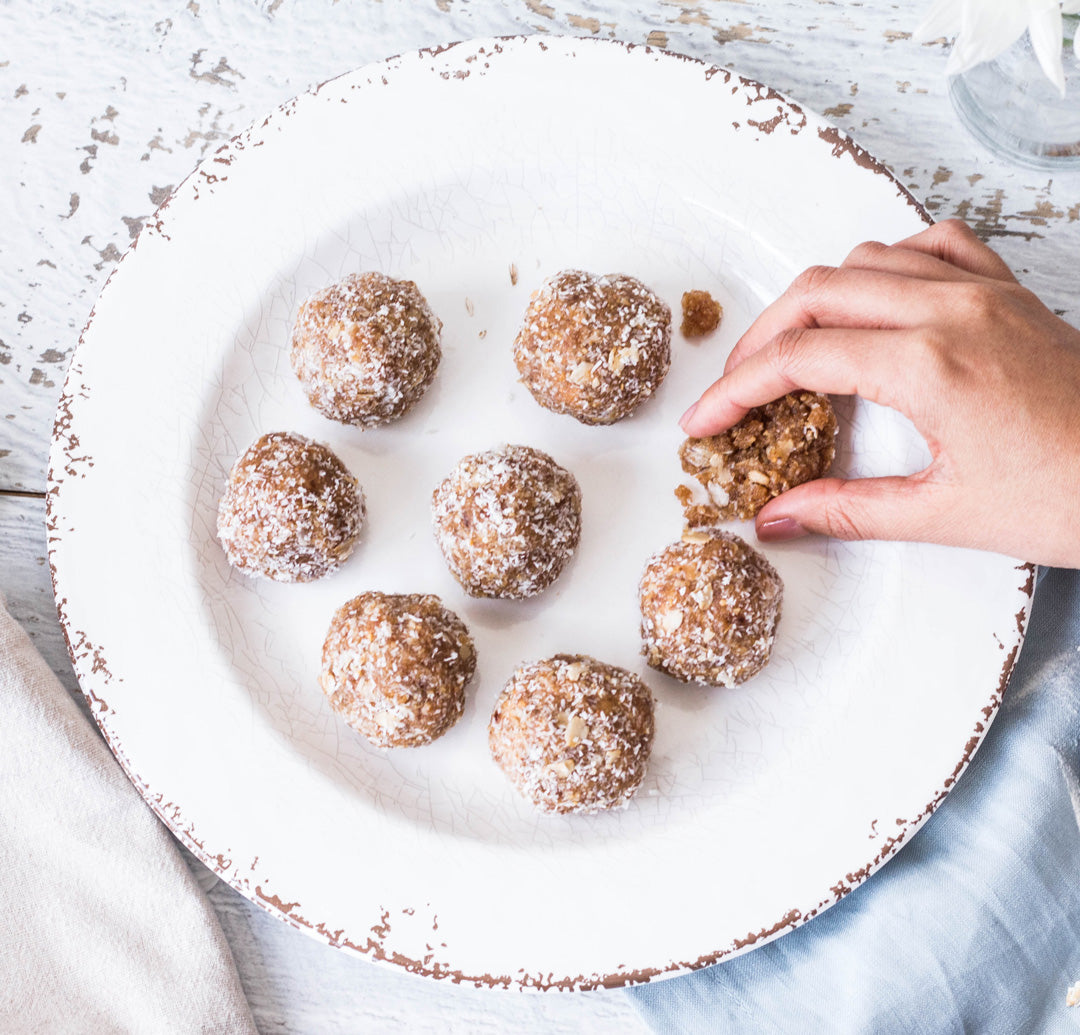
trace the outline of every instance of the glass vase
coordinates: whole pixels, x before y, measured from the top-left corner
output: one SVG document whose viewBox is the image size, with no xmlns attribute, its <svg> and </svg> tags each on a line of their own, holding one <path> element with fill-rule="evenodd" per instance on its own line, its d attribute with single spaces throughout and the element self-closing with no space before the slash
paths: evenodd
<svg viewBox="0 0 1080 1035">
<path fill-rule="evenodd" d="M 1027 33 L 999 56 L 950 79 L 949 88 L 954 106 L 962 122 L 978 140 L 998 155 L 1014 162 L 1042 169 L 1080 168 L 1080 63 L 1073 48 L 1073 40 L 1080 27 L 1080 16 L 1068 15 L 1064 17 L 1063 65 L 1067 92 L 1063 98 L 1041 69 Z"/>
</svg>

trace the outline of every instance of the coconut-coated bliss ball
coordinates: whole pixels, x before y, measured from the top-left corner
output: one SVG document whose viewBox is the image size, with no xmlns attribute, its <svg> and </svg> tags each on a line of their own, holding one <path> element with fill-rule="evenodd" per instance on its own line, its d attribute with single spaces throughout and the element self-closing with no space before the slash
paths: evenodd
<svg viewBox="0 0 1080 1035">
<path fill-rule="evenodd" d="M 346 560 L 356 544 L 366 516 L 362 489 L 338 457 L 326 446 L 294 433 L 275 432 L 263 435 L 244 452 L 232 468 L 218 509 L 217 533 L 230 564 L 246 574 L 284 582 L 306 582 L 328 575 Z"/>
<path fill-rule="evenodd" d="M 650 665 L 682 681 L 733 688 L 760 672 L 770 659 L 781 609 L 783 589 L 781 578 L 766 558 L 736 535 L 713 529 L 696 529 L 684 531 L 682 539 L 650 558 L 640 584 L 642 652 Z"/>
<path fill-rule="evenodd" d="M 588 813 L 624 807 L 643 781 L 654 735 L 654 706 L 651 691 L 635 674 L 584 655 L 560 654 L 519 668 L 506 684 L 495 706 L 489 724 L 489 746 L 494 759 L 516 789 L 539 811 L 551 813 Z"/>
<path fill-rule="evenodd" d="M 432 494 L 432 514 L 435 537 L 452 574 L 470 596 L 521 599 L 537 595 L 556 580 L 573 555 L 580 539 L 581 493 L 575 477 L 544 452 L 527 446 L 510 445 L 464 457 Z"/>
<path fill-rule="evenodd" d="M 333 710 L 351 727 L 378 747 L 403 747 L 426 745 L 446 732 L 462 716 L 465 700 L 465 688 L 476 668 L 476 654 L 469 632 L 459 617 L 444 606 L 437 596 L 418 594 L 393 595 L 368 590 L 345 603 L 334 615 L 323 644 L 320 684 Z"/>
<path fill-rule="evenodd" d="M 434 379 L 441 357 L 440 335 L 442 326 L 415 283 L 374 272 L 352 274 L 317 292 L 302 303 L 290 342 L 290 361 L 312 405 L 330 419 L 368 429 L 402 417 L 423 395 Z"/>
<path fill-rule="evenodd" d="M 578 270 L 566 270 L 552 276 L 532 296 L 514 345 L 514 359 L 521 379 L 540 405 L 555 412 L 568 414 L 588 425 L 608 425 L 629 415 L 658 389 L 670 367 L 671 312 L 666 303 L 635 277 L 624 274 L 596 275 Z"/>
</svg>

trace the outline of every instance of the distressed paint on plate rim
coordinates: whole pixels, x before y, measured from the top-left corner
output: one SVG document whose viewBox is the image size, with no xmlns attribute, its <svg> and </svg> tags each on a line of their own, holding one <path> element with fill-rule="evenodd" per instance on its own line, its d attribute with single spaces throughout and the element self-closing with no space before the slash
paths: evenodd
<svg viewBox="0 0 1080 1035">
<path fill-rule="evenodd" d="M 580 990 L 636 984 L 697 969 L 765 943 L 797 927 L 844 897 L 891 857 L 936 809 L 973 757 L 997 711 L 1024 636 L 1033 594 L 1034 566 L 1026 564 L 1016 566 L 1023 580 L 1017 589 L 1020 608 L 1016 614 L 1016 640 L 1005 651 L 998 685 L 989 695 L 958 762 L 925 807 L 912 818 L 896 818 L 896 829 L 861 866 L 842 875 L 819 902 L 791 908 L 776 920 L 694 960 L 667 960 L 654 967 L 570 976 L 550 974 L 467 974 L 433 958 L 411 959 L 385 947 L 394 920 L 386 909 L 365 940 L 349 937 L 323 919 L 310 919 L 284 889 L 272 889 L 270 875 L 260 874 L 259 859 L 237 861 L 202 840 L 180 805 L 168 800 L 139 776 L 111 723 L 112 710 L 106 699 L 113 678 L 103 646 L 91 643 L 68 614 L 64 575 L 56 563 L 57 544 L 62 537 L 60 496 L 67 478 L 84 478 L 95 461 L 83 452 L 72 427 L 71 400 L 88 394 L 76 349 L 57 411 L 49 469 L 48 510 L 49 561 L 59 617 L 74 668 L 93 715 L 118 761 L 148 804 L 193 854 L 243 895 L 283 921 L 327 943 L 426 976 L 475 986 L 546 990 Z M 764 98 L 778 102 L 778 115 L 771 120 L 748 124 L 766 135 L 798 118 L 794 135 L 810 123 L 838 161 L 850 158 L 857 166 L 892 182 L 898 197 L 915 210 L 926 224 L 933 220 L 888 169 L 849 137 L 767 86 L 695 59 L 664 51 L 664 56 L 700 67 L 707 82 L 719 74 L 747 95 L 747 105 Z M 260 146 L 259 135 L 291 116 L 300 98 L 294 98 L 208 156 L 163 202 L 116 268 L 120 269 L 146 233 L 168 239 L 167 210 L 173 198 L 190 190 L 197 200 L 199 185 L 211 186 L 227 179 L 227 168 L 245 148 Z M 456 48 L 501 51 L 503 45 L 548 48 L 548 43 L 536 37 L 509 37 L 423 49 L 415 56 L 420 60 L 437 57 Z M 408 54 L 331 79 L 300 96 L 313 96 L 344 79 L 376 76 L 379 68 L 413 58 Z M 586 53 L 596 46 L 654 53 L 654 48 L 620 42 L 572 39 L 571 44 Z M 442 79 L 467 77 L 475 50 L 453 71 L 443 70 Z M 80 348 L 96 314 L 93 309 L 79 339 Z M 109 290 L 116 269 L 102 288 L 102 296 Z"/>
</svg>

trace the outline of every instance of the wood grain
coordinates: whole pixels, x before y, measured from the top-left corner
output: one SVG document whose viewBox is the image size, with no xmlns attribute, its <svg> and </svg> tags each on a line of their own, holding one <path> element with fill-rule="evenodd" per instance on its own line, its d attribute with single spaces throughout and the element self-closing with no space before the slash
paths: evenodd
<svg viewBox="0 0 1080 1035">
<path fill-rule="evenodd" d="M 544 996 L 492 993 L 431 982 L 339 952 L 279 922 L 220 881 L 186 851 L 185 858 L 208 892 L 231 945 L 244 988 L 261 1032 L 309 1032 L 324 1035 L 387 1031 L 486 1033 L 493 1035 L 515 1028 L 521 1031 L 625 1033 L 647 1030 L 622 992 L 582 996 Z M 6 605 L 86 714 L 55 614 L 44 539 L 44 500 L 0 495 L 0 569 Z"/>
<path fill-rule="evenodd" d="M 918 13 L 903 5 L 845 5 L 796 0 L 773 3 L 671 0 L 631 7 L 615 2 L 511 0 L 485 6 L 452 0 L 410 6 L 374 3 L 173 4 L 158 0 L 121 19 L 117 2 L 95 0 L 54 20 L 37 17 L 33 0 L 13 0 L 0 10 L 3 39 L 21 41 L 0 63 L 0 136 L 14 160 L 6 167 L 7 233 L 0 245 L 0 488 L 40 489 L 44 486 L 48 437 L 64 371 L 97 292 L 148 216 L 208 150 L 290 95 L 349 67 L 420 45 L 494 33 L 555 32 L 648 42 L 718 63 L 774 85 L 835 121 L 890 166 L 937 217 L 961 216 L 998 247 L 1031 287 L 1074 323 L 1080 313 L 1070 282 L 1070 259 L 1080 247 L 1080 205 L 1077 175 L 1054 177 L 1005 165 L 977 147 L 958 125 L 945 92 L 943 44 L 918 45 L 908 37 Z M 61 45 L 66 61 L 50 60 Z"/>
<path fill-rule="evenodd" d="M 312 1032 L 321 1035 L 398 1032 L 420 1035 L 459 1033 L 463 1035 L 498 1035 L 512 1031 L 573 1035 L 584 1032 L 600 1035 L 635 1035 L 649 1030 L 636 1014 L 626 994 L 619 990 L 585 994 L 541 995 L 466 988 L 435 982 L 352 957 L 292 930 L 255 907 L 221 881 L 209 894 L 232 948 L 244 989 L 261 1033 Z"/>
<path fill-rule="evenodd" d="M 1080 247 L 1080 176 L 1051 176 L 1008 166 L 982 150 L 960 129 L 946 95 L 944 43 L 917 45 L 909 36 L 925 5 L 842 4 L 813 0 L 659 0 L 629 4 L 611 0 L 538 0 L 386 2 L 150 0 L 133 8 L 113 0 L 53 3 L 46 18 L 37 0 L 9 0 L 0 7 L 0 135 L 6 159 L 0 170 L 0 437 L 0 490 L 44 491 L 52 418 L 67 364 L 99 290 L 146 220 L 201 157 L 258 116 L 308 86 L 357 65 L 420 46 L 482 35 L 539 32 L 611 37 L 665 48 L 729 66 L 778 88 L 830 119 L 887 163 L 936 217 L 962 217 L 1003 254 L 1023 280 L 1072 323 L 1080 321 L 1075 275 Z M 219 882 L 210 890 L 262 1032 L 469 1031 L 631 1032 L 645 1029 L 622 994 L 551 997 L 496 995 L 444 986 L 373 966 L 320 945 L 270 918 Z M 0 585 L 11 609 L 70 692 L 76 689 L 53 606 L 46 556 L 43 499 L 0 494 Z"/>
</svg>

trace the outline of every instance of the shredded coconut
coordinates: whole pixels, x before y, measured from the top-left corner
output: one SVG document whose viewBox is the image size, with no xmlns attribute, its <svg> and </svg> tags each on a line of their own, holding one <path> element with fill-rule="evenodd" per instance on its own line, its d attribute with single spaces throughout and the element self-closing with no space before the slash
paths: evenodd
<svg viewBox="0 0 1080 1035">
<path fill-rule="evenodd" d="M 649 560 L 640 587 L 642 652 L 650 665 L 685 682 L 692 681 L 709 685 L 733 687 L 758 674 L 770 658 L 782 603 L 782 580 L 767 560 L 739 537 L 722 531 L 696 529 Z"/>
<path fill-rule="evenodd" d="M 442 325 L 413 281 L 400 281 L 376 272 L 348 275 L 341 281 L 315 293 L 301 305 L 290 346 L 290 360 L 314 407 L 332 419 L 369 428 L 399 418 L 424 394 L 434 378 L 441 357 L 440 334 Z"/>
<path fill-rule="evenodd" d="M 231 472 L 218 511 L 217 532 L 230 564 L 247 574 L 284 582 L 303 582 L 318 579 L 339 567 L 352 552 L 365 520 L 365 502 L 357 482 L 330 448 L 296 434 L 276 432 L 263 435 L 237 460 Z"/>
<path fill-rule="evenodd" d="M 477 657 L 465 624 L 434 595 L 390 595 L 370 590 L 352 599 L 336 611 L 323 645 L 320 684 L 333 709 L 355 730 L 380 748 L 425 745 L 443 734 L 461 717 L 464 709 L 464 688 L 474 673 Z"/>
<path fill-rule="evenodd" d="M 584 655 L 560 655 L 519 668 L 507 683 L 494 708 L 489 726 L 489 743 L 493 757 L 518 791 L 541 812 L 586 813 L 625 807 L 642 782 L 654 737 L 654 710 L 652 693 L 635 674 Z"/>
<path fill-rule="evenodd" d="M 574 476 L 542 451 L 519 445 L 512 445 L 464 457 L 433 493 L 432 507 L 434 535 L 452 574 L 471 596 L 523 599 L 538 594 L 554 582 L 574 554 L 580 537 L 581 491 Z"/>
<path fill-rule="evenodd" d="M 669 306 L 637 279 L 620 273 L 600 276 L 577 270 L 565 270 L 550 278 L 532 297 L 515 343 L 514 358 L 522 381 L 541 405 L 558 413 L 569 413 L 584 424 L 609 424 L 624 418 L 658 389 L 670 366 L 671 315 Z"/>
</svg>

